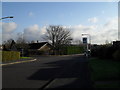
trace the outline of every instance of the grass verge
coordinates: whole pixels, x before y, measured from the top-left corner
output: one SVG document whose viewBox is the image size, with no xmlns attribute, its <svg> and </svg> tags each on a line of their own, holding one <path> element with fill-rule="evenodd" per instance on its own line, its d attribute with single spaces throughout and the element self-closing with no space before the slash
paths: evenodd
<svg viewBox="0 0 120 90">
<path fill-rule="evenodd" d="M 31 57 L 20 57 L 20 59 L 31 59 Z"/>
<path fill-rule="evenodd" d="M 109 88 L 114 87 L 112 88 L 119 87 L 120 88 L 119 84 L 117 83 L 120 83 L 119 80 L 120 82 L 120 62 L 108 60 L 103 60 L 96 58 L 92 58 L 89 60 L 89 64 L 92 70 L 91 71 L 91 77 L 92 79 L 95 83 L 95 87 L 99 88 L 100 87 L 104 88 L 105 87 Z M 102 83 L 97 83 L 97 82 L 101 82 Z"/>
</svg>

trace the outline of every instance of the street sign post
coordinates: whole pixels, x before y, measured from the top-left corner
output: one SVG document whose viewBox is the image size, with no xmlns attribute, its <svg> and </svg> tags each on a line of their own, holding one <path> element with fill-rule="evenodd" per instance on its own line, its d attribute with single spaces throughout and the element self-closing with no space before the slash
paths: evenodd
<svg viewBox="0 0 120 90">
<path fill-rule="evenodd" d="M 83 44 L 87 44 L 87 38 L 85 36 L 83 39 Z"/>
</svg>

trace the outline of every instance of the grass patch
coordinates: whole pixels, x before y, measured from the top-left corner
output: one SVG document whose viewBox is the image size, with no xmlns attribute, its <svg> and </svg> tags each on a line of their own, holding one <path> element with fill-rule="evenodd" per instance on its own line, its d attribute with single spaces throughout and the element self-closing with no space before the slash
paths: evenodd
<svg viewBox="0 0 120 90">
<path fill-rule="evenodd" d="M 20 59 L 31 59 L 31 57 L 20 57 Z"/>
<path fill-rule="evenodd" d="M 101 60 L 97 58 L 91 58 L 89 61 L 89 63 L 92 69 L 92 73 L 91 73 L 93 77 L 91 77 L 95 80 L 108 80 L 115 79 L 113 80 L 117 79 L 118 80 L 119 79 L 120 80 L 119 76 L 120 74 L 120 62 L 108 60 Z"/>
<path fill-rule="evenodd" d="M 103 60 L 96 58 L 92 58 L 89 60 L 89 64 L 92 70 L 91 71 L 91 77 L 94 82 L 95 82 L 95 87 L 98 87 L 96 88 L 100 87 L 104 88 L 105 87 L 109 88 L 114 87 L 112 88 L 119 87 L 120 89 L 119 85 L 120 81 L 119 83 L 120 79 L 120 62 L 116 61 L 108 60 Z M 107 82 L 105 81 L 109 82 L 114 81 L 112 82 L 117 81 L 119 82 L 111 83 L 96 83 L 97 82 L 101 82 L 99 81 L 105 82 L 103 81 Z"/>
<path fill-rule="evenodd" d="M 113 81 L 112 83 L 98 83 L 100 84 L 96 83 L 95 86 L 97 88 L 120 88 L 120 81 L 116 82 Z"/>
</svg>

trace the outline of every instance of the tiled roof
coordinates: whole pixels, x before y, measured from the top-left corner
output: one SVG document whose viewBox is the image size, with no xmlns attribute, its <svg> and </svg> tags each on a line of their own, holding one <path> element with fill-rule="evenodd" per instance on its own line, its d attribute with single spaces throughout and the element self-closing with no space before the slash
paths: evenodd
<svg viewBox="0 0 120 90">
<path fill-rule="evenodd" d="M 35 43 L 29 44 L 31 50 L 32 49 L 39 49 L 40 48 L 48 42 L 42 42 L 40 43 Z"/>
</svg>

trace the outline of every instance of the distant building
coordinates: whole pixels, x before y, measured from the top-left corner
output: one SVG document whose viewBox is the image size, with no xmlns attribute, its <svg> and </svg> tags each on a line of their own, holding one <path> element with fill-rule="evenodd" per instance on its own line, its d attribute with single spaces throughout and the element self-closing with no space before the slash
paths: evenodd
<svg viewBox="0 0 120 90">
<path fill-rule="evenodd" d="M 37 42 L 39 43 L 33 43 L 29 44 L 29 54 L 32 55 L 38 55 L 43 54 L 44 55 L 48 55 L 52 53 L 52 45 L 47 42 L 39 42 L 41 43 Z"/>
<path fill-rule="evenodd" d="M 17 47 L 15 41 L 13 39 L 10 46 L 10 51 L 17 51 Z"/>
<path fill-rule="evenodd" d="M 2 45 L 1 48 L 3 51 L 18 51 L 17 48 L 16 44 L 14 40 L 12 40 L 12 42 L 8 45 Z"/>
</svg>

